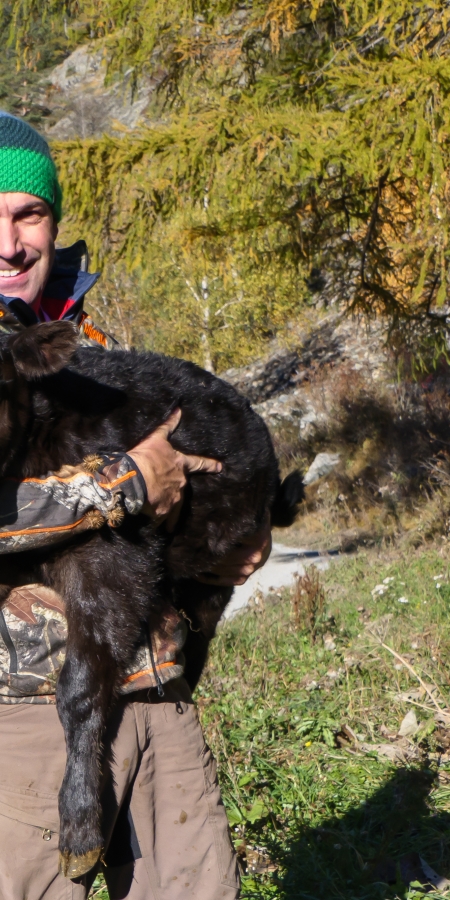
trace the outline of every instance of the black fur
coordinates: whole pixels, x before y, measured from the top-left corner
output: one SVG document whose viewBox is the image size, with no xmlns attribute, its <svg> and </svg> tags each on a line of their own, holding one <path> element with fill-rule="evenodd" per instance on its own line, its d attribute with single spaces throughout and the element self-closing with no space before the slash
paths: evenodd
<svg viewBox="0 0 450 900">
<path fill-rule="evenodd" d="M 127 451 L 163 422 L 178 405 L 182 409 L 181 423 L 170 441 L 177 450 L 219 459 L 224 464 L 221 475 L 193 475 L 175 534 L 168 536 L 145 516 L 127 516 L 120 527 L 92 531 L 57 549 L 2 555 L 1 602 L 14 585 L 39 581 L 56 589 L 65 599 L 68 624 L 67 656 L 57 686 L 57 707 L 66 735 L 68 761 L 60 796 L 60 849 L 65 859 L 80 857 L 101 847 L 98 756 L 103 728 L 121 678 L 146 627 L 157 628 L 167 602 L 184 611 L 192 625 L 186 647 L 186 675 L 192 688 L 197 683 L 218 621 L 233 591 L 196 582 L 198 574 L 210 572 L 232 547 L 256 531 L 270 512 L 274 526 L 291 524 L 303 495 L 300 476 L 295 472 L 281 484 L 271 439 L 263 421 L 231 386 L 190 363 L 150 353 L 120 352 L 106 353 L 101 349 L 76 349 L 76 333 L 66 322 L 33 326 L 0 342 L 2 369 L 0 384 L 0 473 L 32 478 L 65 465 L 76 465 L 94 451 Z"/>
</svg>

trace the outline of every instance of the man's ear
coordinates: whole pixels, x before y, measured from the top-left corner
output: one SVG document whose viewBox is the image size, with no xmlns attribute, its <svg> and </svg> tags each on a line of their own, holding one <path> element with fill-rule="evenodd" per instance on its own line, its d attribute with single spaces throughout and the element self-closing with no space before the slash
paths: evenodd
<svg viewBox="0 0 450 900">
<path fill-rule="evenodd" d="M 8 345 L 16 371 L 28 380 L 37 379 L 58 372 L 68 364 L 77 347 L 77 328 L 69 322 L 52 322 L 32 325 L 20 333 L 10 338 Z"/>
</svg>

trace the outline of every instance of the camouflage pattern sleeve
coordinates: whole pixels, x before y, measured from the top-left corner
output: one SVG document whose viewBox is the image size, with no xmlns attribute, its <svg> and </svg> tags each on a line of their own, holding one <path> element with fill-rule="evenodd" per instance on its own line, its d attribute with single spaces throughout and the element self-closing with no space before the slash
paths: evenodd
<svg viewBox="0 0 450 900">
<path fill-rule="evenodd" d="M 133 514 L 139 513 L 145 501 L 145 486 L 140 472 L 129 457 L 119 453 L 107 470 L 90 473 L 81 466 L 68 466 L 56 473 L 51 472 L 40 478 L 19 480 L 7 478 L 0 481 L 0 554 L 15 552 L 56 544 L 71 535 L 98 527 L 105 521 L 113 524 L 123 511 Z"/>
<path fill-rule="evenodd" d="M 0 706 L 6 704 L 54 704 L 57 679 L 65 660 L 68 629 L 64 598 L 50 588 L 36 583 L 13 589 L 0 612 Z M 186 635 L 187 624 L 168 603 L 157 632 L 152 635 L 152 652 L 148 636 L 144 635 L 131 660 L 119 690 L 123 694 L 161 686 L 166 682 L 182 675 L 184 664 L 182 649 Z"/>
</svg>

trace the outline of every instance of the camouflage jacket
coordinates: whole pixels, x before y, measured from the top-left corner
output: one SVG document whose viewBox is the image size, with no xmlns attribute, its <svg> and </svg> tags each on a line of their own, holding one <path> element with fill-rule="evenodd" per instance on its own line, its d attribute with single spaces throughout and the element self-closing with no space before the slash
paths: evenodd
<svg viewBox="0 0 450 900">
<path fill-rule="evenodd" d="M 145 501 L 145 486 L 137 468 L 129 457 L 119 454 L 111 458 L 107 477 L 101 472 L 89 474 L 76 467 L 65 467 L 64 472 L 48 472 L 38 479 L 3 479 L 0 483 L 0 554 L 53 545 L 90 527 L 89 516 L 96 509 L 108 518 L 113 510 L 119 506 L 130 514 L 137 514 Z M 29 585 L 12 591 L 0 614 L 0 703 L 54 703 L 56 681 L 64 661 L 67 629 L 63 599 L 52 590 L 41 585 Z M 15 317 L 3 325 L 0 317 L 0 331 L 10 331 L 39 321 L 69 319 L 79 327 L 81 345 L 100 345 L 111 351 L 118 343 L 101 330 L 83 310 L 84 296 L 97 280 L 98 275 L 88 273 L 86 244 L 80 240 L 73 247 L 57 251 L 55 262 L 38 315 L 21 300 L 1 297 Z M 183 661 L 181 651 L 185 638 L 185 623 L 170 606 L 159 633 L 153 636 L 152 654 L 145 635 L 122 685 L 123 694 L 157 685 L 183 674 Z"/>
</svg>

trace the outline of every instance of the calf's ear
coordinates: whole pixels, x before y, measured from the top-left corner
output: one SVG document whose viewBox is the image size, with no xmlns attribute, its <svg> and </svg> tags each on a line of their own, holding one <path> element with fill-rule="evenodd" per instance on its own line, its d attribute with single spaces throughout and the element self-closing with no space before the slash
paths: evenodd
<svg viewBox="0 0 450 900">
<path fill-rule="evenodd" d="M 16 371 L 27 379 L 37 379 L 57 372 L 67 365 L 77 348 L 77 328 L 69 322 L 51 322 L 31 326 L 9 339 L 8 346 Z"/>
</svg>

